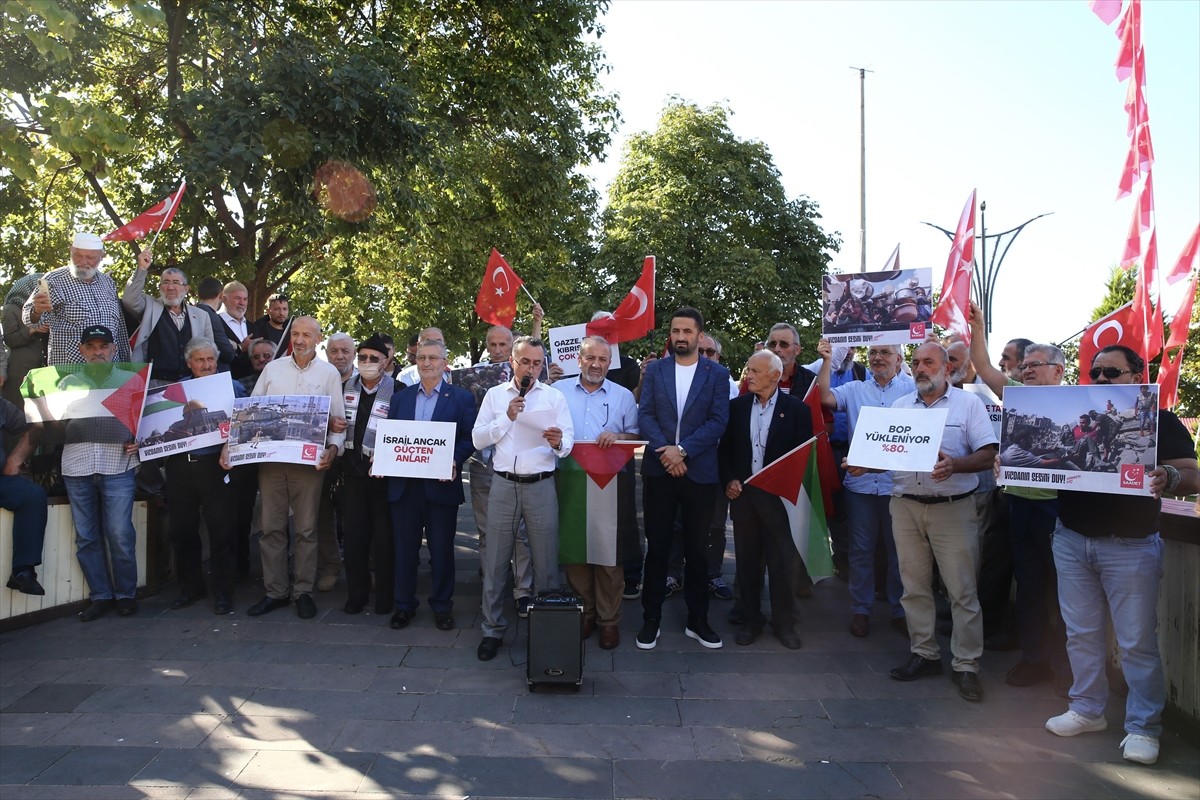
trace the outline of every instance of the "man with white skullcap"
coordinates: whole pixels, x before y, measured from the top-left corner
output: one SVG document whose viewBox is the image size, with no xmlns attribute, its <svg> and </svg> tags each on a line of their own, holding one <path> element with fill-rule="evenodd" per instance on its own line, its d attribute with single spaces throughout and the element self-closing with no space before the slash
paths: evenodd
<svg viewBox="0 0 1200 800">
<path fill-rule="evenodd" d="M 82 363 L 79 347 L 80 336 L 86 327 L 102 324 L 113 332 L 116 346 L 115 361 L 130 361 L 129 339 L 115 282 L 108 274 L 99 271 L 99 265 L 106 256 L 103 241 L 96 234 L 79 232 L 75 235 L 70 252 L 71 264 L 51 271 L 44 276 L 45 288 L 32 293 L 24 305 L 22 317 L 25 324 L 34 324 L 36 319 L 50 324 L 47 364 Z M 137 260 L 140 269 L 144 269 L 150 264 L 151 256 L 148 248 L 139 254 Z"/>
</svg>

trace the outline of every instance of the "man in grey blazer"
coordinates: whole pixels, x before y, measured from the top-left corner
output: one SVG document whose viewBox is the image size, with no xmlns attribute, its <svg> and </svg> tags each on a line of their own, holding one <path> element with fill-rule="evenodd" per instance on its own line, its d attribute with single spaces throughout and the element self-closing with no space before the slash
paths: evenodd
<svg viewBox="0 0 1200 800">
<path fill-rule="evenodd" d="M 128 312 L 140 318 L 140 326 L 131 339 L 131 361 L 153 361 L 152 386 L 175 382 L 191 375 L 184 353 L 187 343 L 197 336 L 215 340 L 209 314 L 187 303 L 188 279 L 185 273 L 175 268 L 164 269 L 159 279 L 159 297 L 148 297 L 144 290 L 150 260 L 139 258 L 137 267 L 127 283 L 122 296 L 122 304 Z"/>
</svg>

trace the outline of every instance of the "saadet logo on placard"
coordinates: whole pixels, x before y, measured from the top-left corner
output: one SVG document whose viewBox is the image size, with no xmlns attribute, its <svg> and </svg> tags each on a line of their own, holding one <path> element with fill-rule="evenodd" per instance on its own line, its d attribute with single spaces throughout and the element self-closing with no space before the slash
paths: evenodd
<svg viewBox="0 0 1200 800">
<path fill-rule="evenodd" d="M 1120 484 L 1121 488 L 1133 488 L 1140 489 L 1144 488 L 1144 475 L 1145 469 L 1144 465 L 1138 464 L 1121 465 L 1120 474 Z"/>
<path fill-rule="evenodd" d="M 317 461 L 317 447 L 315 444 L 307 443 L 302 446 L 302 452 L 301 456 L 304 461 Z"/>
<path fill-rule="evenodd" d="M 910 341 L 924 340 L 926 336 L 926 322 L 915 322 L 910 324 Z"/>
</svg>

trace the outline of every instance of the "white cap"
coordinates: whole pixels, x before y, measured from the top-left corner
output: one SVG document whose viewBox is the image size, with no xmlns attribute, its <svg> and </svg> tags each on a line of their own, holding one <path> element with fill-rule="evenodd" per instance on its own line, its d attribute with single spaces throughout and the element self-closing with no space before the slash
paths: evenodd
<svg viewBox="0 0 1200 800">
<path fill-rule="evenodd" d="M 91 250 L 105 250 L 102 239 L 96 234 L 84 232 L 77 232 L 72 243 L 73 248 Z"/>
</svg>

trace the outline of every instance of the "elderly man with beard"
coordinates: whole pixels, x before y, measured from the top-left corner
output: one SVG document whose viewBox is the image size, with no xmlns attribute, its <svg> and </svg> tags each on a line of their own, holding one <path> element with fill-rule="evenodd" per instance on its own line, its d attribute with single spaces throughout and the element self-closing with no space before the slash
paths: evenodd
<svg viewBox="0 0 1200 800">
<path fill-rule="evenodd" d="M 248 292 L 244 284 L 237 281 L 232 281 L 225 284 L 222 289 L 222 307 L 219 316 L 227 337 L 234 346 L 235 354 L 230 370 L 236 381 L 254 373 L 250 357 L 251 348 L 260 338 L 252 334 L 250 323 L 245 317 L 248 303 Z"/>
<path fill-rule="evenodd" d="M 892 678 L 906 682 L 943 672 L 935 630 L 936 613 L 932 591 L 932 569 L 935 561 L 948 590 L 954 627 L 951 642 L 953 678 L 963 699 L 979 702 L 985 693 L 977 675 L 983 647 L 982 617 L 976 591 L 979 550 L 975 506 L 971 498 L 980 481 L 976 473 L 992 468 L 998 442 L 983 400 L 949 385 L 947 353 L 940 344 L 928 342 L 915 348 L 911 362 L 916 391 L 897 399 L 891 407 L 905 410 L 943 409 L 948 412 L 937 460 L 931 472 L 894 471 L 890 509 L 904 594 L 901 600 L 909 630 L 911 657 L 905 664 L 890 671 Z M 866 471 L 851 464 L 847 472 L 857 476 Z"/>
<path fill-rule="evenodd" d="M 1162 494 L 1181 497 L 1200 491 L 1195 446 L 1182 422 L 1168 410 L 1157 411 L 1158 465 L 1145 473 L 1151 495 L 1106 494 L 1081 491 L 1063 491 L 1058 498 L 1058 521 L 1051 540 L 1058 581 L 1059 600 L 1067 636 L 1067 650 L 1073 674 L 1068 711 L 1046 721 L 1046 729 L 1063 737 L 1107 729 L 1105 713 L 1109 692 L 1106 672 L 1111 658 L 1108 616 L 1120 654 L 1121 667 L 1128 689 L 1125 704 L 1123 759 L 1149 765 L 1157 762 L 1166 694 L 1163 667 L 1158 644 L 1158 598 L 1163 559 L 1163 544 L 1158 533 Z M 1142 384 L 1146 376 L 1144 359 L 1127 347 L 1113 345 L 1103 348 L 1094 358 L 1089 374 L 1094 384 Z"/>
<path fill-rule="evenodd" d="M 106 255 L 101 237 L 88 233 L 77 233 L 70 251 L 71 264 L 48 272 L 44 277 L 48 292 L 36 291 L 26 300 L 22 312 L 22 322 L 32 325 L 48 323 L 50 327 L 47 355 L 48 365 L 84 362 L 78 346 L 82 332 L 91 325 L 102 325 L 111 331 L 114 339 L 113 360 L 124 362 L 130 361 L 129 339 L 114 280 L 97 269 Z M 138 269 L 145 270 L 152 261 L 149 249 L 142 251 L 137 258 Z"/>
<path fill-rule="evenodd" d="M 198 337 L 214 341 L 211 317 L 203 311 L 187 303 L 188 278 L 181 270 L 173 268 L 164 269 L 159 279 L 159 298 L 147 297 L 144 292 L 149 261 L 144 262 L 139 258 L 138 266 L 127 283 L 122 298 L 122 304 L 129 313 L 140 318 L 140 333 L 132 347 L 131 357 L 134 362 L 153 361 L 152 386 L 179 381 L 191 374 L 185 359 L 185 347 L 194 338 Z"/>
<path fill-rule="evenodd" d="M 347 421 L 345 452 L 339 460 L 341 484 L 337 494 L 337 504 L 344 533 L 344 555 L 348 598 L 343 610 L 348 614 L 359 614 L 366 604 L 371 586 L 370 565 L 373 560 L 375 571 L 375 612 L 383 615 L 392 611 L 394 606 L 395 556 L 392 521 L 389 510 L 385 486 L 369 475 L 379 421 L 388 418 L 397 385 L 392 377 L 384 372 L 388 359 L 386 344 L 377 333 L 358 344 L 357 356 L 358 372 L 342 384 Z"/>
<path fill-rule="evenodd" d="M 618 440 L 636 440 L 638 436 L 638 409 L 632 391 L 607 379 L 611 362 L 611 345 L 601 336 L 587 336 L 581 343 L 579 354 L 580 375 L 574 379 L 557 383 L 554 388 L 563 393 L 569 407 L 577 441 L 594 442 L 599 449 L 608 449 Z M 611 565 L 584 563 L 567 563 L 565 567 L 568 582 L 583 600 L 585 609 L 583 635 L 585 639 L 599 626 L 599 647 L 612 650 L 619 645 L 620 609 L 624 584 L 624 567 L 622 563 Z M 638 542 L 638 534 L 634 495 L 633 464 L 631 460 L 616 478 L 618 494 L 616 528 L 612 533 L 617 542 L 617 558 L 620 563 L 623 542 Z M 570 473 L 559 476 L 560 481 L 572 479 Z"/>
<path fill-rule="evenodd" d="M 317 609 L 311 595 L 316 580 L 317 562 L 317 543 L 316 524 L 324 471 L 332 467 L 344 444 L 345 433 L 332 431 L 335 420 L 344 422 L 345 414 L 341 383 L 336 368 L 316 356 L 316 346 L 320 339 L 320 326 L 313 317 L 299 317 L 290 324 L 292 355 L 271 361 L 263 370 L 252 392 L 253 397 L 269 395 L 324 395 L 330 398 L 329 410 L 331 429 L 316 467 L 303 464 L 262 463 L 258 465 L 262 504 L 261 515 L 263 531 L 260 546 L 266 595 L 246 611 L 249 616 L 259 616 L 289 605 L 294 597 L 298 616 L 303 620 L 316 616 Z M 294 517 L 294 582 L 289 578 L 289 507 Z M 227 449 L 222 453 L 222 465 L 228 468 Z"/>
<path fill-rule="evenodd" d="M 207 595 L 202 568 L 202 552 L 198 521 L 203 513 L 209 541 L 209 568 L 216 615 L 231 613 L 236 560 L 234 551 L 236 513 L 233 488 L 219 462 L 222 445 L 218 443 L 209 447 L 169 456 L 165 464 L 167 501 L 170 531 L 178 581 L 182 592 L 171 604 L 172 609 L 186 608 Z M 214 341 L 196 336 L 185 347 L 185 359 L 193 379 L 217 374 L 219 354 Z M 235 397 L 246 397 L 246 392 L 239 383 L 231 380 Z"/>
</svg>

